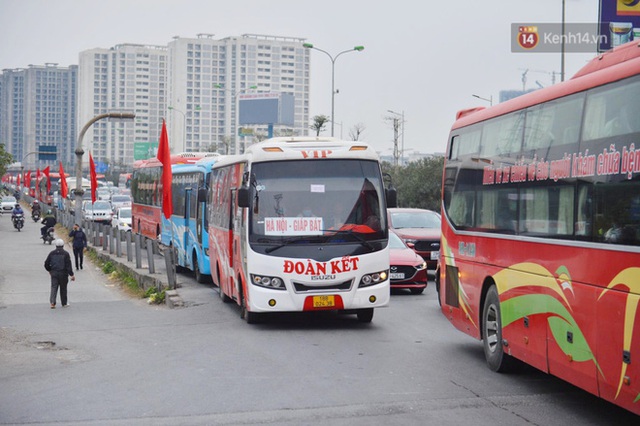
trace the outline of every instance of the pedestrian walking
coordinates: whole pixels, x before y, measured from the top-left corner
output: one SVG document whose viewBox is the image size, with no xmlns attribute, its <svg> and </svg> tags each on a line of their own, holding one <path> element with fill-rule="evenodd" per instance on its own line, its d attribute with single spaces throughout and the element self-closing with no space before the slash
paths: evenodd
<svg viewBox="0 0 640 426">
<path fill-rule="evenodd" d="M 87 239 L 86 235 L 83 231 L 78 224 L 74 224 L 72 229 L 69 234 L 69 237 L 73 238 L 72 245 L 74 255 L 76 271 L 83 268 L 83 260 L 84 250 L 87 246 Z"/>
<path fill-rule="evenodd" d="M 44 264 L 45 269 L 50 273 L 51 279 L 50 308 L 55 310 L 58 290 L 60 288 L 60 296 L 62 307 L 68 306 L 67 291 L 67 286 L 70 275 L 72 281 L 75 281 L 75 278 L 69 253 L 63 249 L 64 243 L 62 239 L 56 239 L 55 242 L 56 249 L 49 253 Z"/>
</svg>

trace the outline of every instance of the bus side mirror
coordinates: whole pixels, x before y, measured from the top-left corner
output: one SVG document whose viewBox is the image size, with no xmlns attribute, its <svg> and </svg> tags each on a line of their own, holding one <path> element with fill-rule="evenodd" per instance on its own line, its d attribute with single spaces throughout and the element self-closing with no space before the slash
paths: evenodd
<svg viewBox="0 0 640 426">
<path fill-rule="evenodd" d="M 201 188 L 198 190 L 197 197 L 197 201 L 198 203 L 205 202 L 207 198 L 207 191 L 205 188 Z"/>
<path fill-rule="evenodd" d="M 250 207 L 250 191 L 249 187 L 243 186 L 238 189 L 237 194 L 238 202 L 238 206 L 242 208 L 246 208 Z"/>
<path fill-rule="evenodd" d="M 392 188 L 385 189 L 385 195 L 387 207 L 388 207 L 392 208 L 397 207 L 397 192 L 395 188 L 391 187 Z"/>
</svg>

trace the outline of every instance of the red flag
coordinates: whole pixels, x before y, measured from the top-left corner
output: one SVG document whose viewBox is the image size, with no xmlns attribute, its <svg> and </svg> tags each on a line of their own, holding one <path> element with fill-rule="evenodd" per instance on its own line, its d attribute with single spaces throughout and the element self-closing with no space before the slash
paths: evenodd
<svg viewBox="0 0 640 426">
<path fill-rule="evenodd" d="M 96 200 L 96 192 L 98 184 L 97 181 L 97 176 L 95 166 L 91 153 L 89 155 L 90 165 L 90 169 L 91 191 L 91 195 L 92 202 L 93 204 Z"/>
<path fill-rule="evenodd" d="M 51 189 L 50 176 L 50 166 L 47 166 L 42 172 L 46 178 L 47 180 L 47 195 L 49 194 Z"/>
<path fill-rule="evenodd" d="M 60 194 L 63 199 L 66 199 L 68 195 L 68 187 L 65 174 L 62 163 L 60 162 L 59 174 L 60 176 Z"/>
<path fill-rule="evenodd" d="M 32 187 L 31 186 L 31 171 L 28 171 L 25 175 L 25 186 L 28 188 Z"/>
<path fill-rule="evenodd" d="M 41 176 L 41 172 L 39 168 L 38 167 L 36 174 L 36 185 L 40 180 Z"/>
<path fill-rule="evenodd" d="M 17 176 L 16 186 L 19 187 L 20 185 L 21 180 L 19 179 L 21 178 L 19 174 Z"/>
<path fill-rule="evenodd" d="M 172 196 L 171 183 L 172 179 L 171 164 L 171 159 L 166 124 L 163 118 L 163 121 L 161 135 L 159 142 L 157 157 L 159 161 L 163 164 L 162 179 L 162 207 L 165 218 L 169 219 L 171 216 L 173 211 L 172 204 Z"/>
</svg>

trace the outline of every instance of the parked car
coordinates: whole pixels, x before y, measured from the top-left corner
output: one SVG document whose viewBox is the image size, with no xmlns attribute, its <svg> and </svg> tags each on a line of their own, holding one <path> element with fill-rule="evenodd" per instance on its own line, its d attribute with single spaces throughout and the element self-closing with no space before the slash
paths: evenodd
<svg viewBox="0 0 640 426">
<path fill-rule="evenodd" d="M 389 228 L 397 233 L 397 234 L 405 243 L 413 245 L 413 249 L 417 253 L 427 262 L 428 272 L 430 275 L 434 275 L 438 263 L 440 246 L 441 232 L 441 218 L 439 214 L 430 210 L 414 208 L 388 208 L 388 216 Z"/>
<path fill-rule="evenodd" d="M 2 197 L 2 199 L 0 203 L 0 211 L 3 213 L 11 213 L 16 203 L 18 203 L 17 199 L 15 197 L 7 195 L 7 196 Z"/>
<path fill-rule="evenodd" d="M 98 200 L 93 203 L 89 200 L 90 201 L 84 201 L 82 208 L 84 218 L 90 221 L 102 223 L 106 224 L 111 225 L 113 212 L 109 201 Z"/>
<path fill-rule="evenodd" d="M 131 231 L 132 221 L 132 211 L 131 207 L 119 207 L 116 211 L 114 218 L 114 227 L 118 230 Z"/>
<path fill-rule="evenodd" d="M 411 244 L 407 244 L 394 232 L 390 230 L 389 235 L 390 261 L 390 284 L 392 289 L 409 289 L 411 293 L 417 295 L 422 293 L 426 287 L 428 282 L 427 269 L 427 262 L 411 248 Z"/>
<path fill-rule="evenodd" d="M 111 200 L 111 204 L 114 211 L 114 212 L 118 210 L 119 208 L 124 207 L 130 207 L 131 205 L 131 197 L 128 195 L 112 195 Z"/>
</svg>

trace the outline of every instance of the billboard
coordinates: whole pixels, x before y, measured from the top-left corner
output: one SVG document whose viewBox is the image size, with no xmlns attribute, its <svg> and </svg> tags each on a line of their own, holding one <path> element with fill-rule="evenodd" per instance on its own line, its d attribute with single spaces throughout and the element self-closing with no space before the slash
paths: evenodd
<svg viewBox="0 0 640 426">
<path fill-rule="evenodd" d="M 239 96 L 239 125 L 264 124 L 278 124 L 292 126 L 294 125 L 294 95 L 285 93 L 258 93 L 254 94 L 243 94 Z"/>
<path fill-rule="evenodd" d="M 145 160 L 156 156 L 158 148 L 158 142 L 134 142 L 134 160 Z"/>
<path fill-rule="evenodd" d="M 634 40 L 640 40 L 640 0 L 600 0 L 599 27 L 600 42 L 598 48 L 600 52 L 605 51 L 624 43 Z"/>
<path fill-rule="evenodd" d="M 38 160 L 43 161 L 57 161 L 57 146 L 53 145 L 38 145 Z"/>
</svg>

